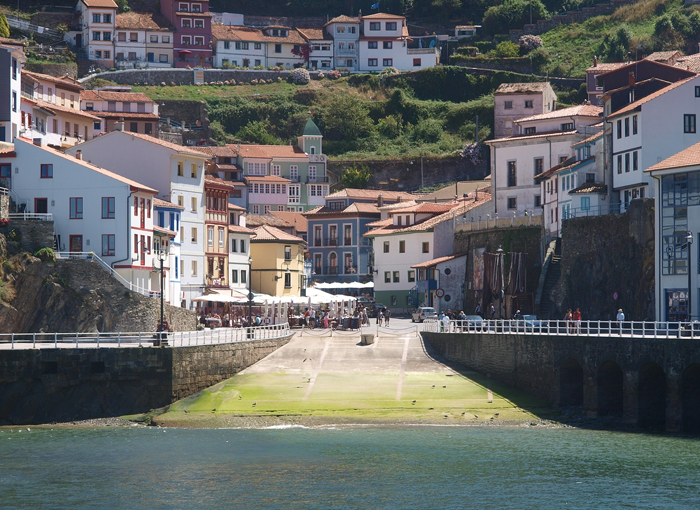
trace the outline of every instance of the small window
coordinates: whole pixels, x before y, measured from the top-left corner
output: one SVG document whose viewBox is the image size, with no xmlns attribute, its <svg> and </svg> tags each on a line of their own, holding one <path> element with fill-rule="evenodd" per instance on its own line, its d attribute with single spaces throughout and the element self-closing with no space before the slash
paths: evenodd
<svg viewBox="0 0 700 510">
<path fill-rule="evenodd" d="M 410 283 L 415 282 L 415 271 L 411 269 L 412 270 L 408 270 L 407 275 L 407 281 Z"/>
<path fill-rule="evenodd" d="M 618 139 L 622 138 L 622 120 L 618 120 L 616 124 L 617 132 L 617 137 Z"/>
<path fill-rule="evenodd" d="M 392 41 L 384 41 L 383 44 L 383 49 L 392 49 L 393 47 Z"/>
<path fill-rule="evenodd" d="M 384 275 L 384 279 L 385 283 L 391 283 L 391 272 L 389 271 L 385 271 Z"/>
<path fill-rule="evenodd" d="M 115 219 L 115 197 L 102 197 L 102 219 Z"/>
<path fill-rule="evenodd" d="M 400 242 L 399 240 L 399 253 L 405 253 L 405 241 L 401 240 Z"/>
<path fill-rule="evenodd" d="M 158 36 L 156 35 L 151 35 L 150 38 L 150 42 L 153 43 L 157 43 L 158 41 Z"/>
<path fill-rule="evenodd" d="M 197 165 L 195 164 L 191 164 L 191 177 L 193 178 L 197 178 Z"/>
<path fill-rule="evenodd" d="M 627 137 L 629 136 L 630 128 L 630 121 L 629 117 L 628 117 L 624 119 L 624 136 Z"/>
<path fill-rule="evenodd" d="M 635 135 L 638 133 L 638 116 L 636 115 L 635 114 L 632 118 L 632 134 Z"/>
<path fill-rule="evenodd" d="M 70 213 L 70 219 L 83 219 L 83 197 L 69 197 Z"/>
<path fill-rule="evenodd" d="M 618 155 L 617 158 L 617 173 L 620 174 L 622 173 L 622 155 Z"/>
<path fill-rule="evenodd" d="M 378 65 L 378 59 L 374 58 L 370 58 L 369 60 L 368 58 L 368 66 L 371 67 L 377 67 Z"/>
<path fill-rule="evenodd" d="M 632 169 L 633 171 L 637 171 L 638 169 L 638 152 L 636 151 L 635 150 L 632 154 Z"/>
<path fill-rule="evenodd" d="M 381 28 L 381 24 L 378 22 L 370 22 L 369 27 L 370 30 L 373 31 L 379 31 Z"/>
<path fill-rule="evenodd" d="M 197 229 L 196 227 L 192 227 L 191 230 L 191 242 L 193 243 L 197 243 L 198 236 Z"/>
<path fill-rule="evenodd" d="M 527 135 L 532 135 L 536 134 L 536 127 L 527 127 L 525 128 L 524 129 L 524 134 Z"/>
<path fill-rule="evenodd" d="M 517 186 L 517 165 L 516 161 L 507 161 L 507 183 L 508 187 L 513 187 Z"/>
<path fill-rule="evenodd" d="M 393 283 L 400 283 L 400 272 L 398 271 L 394 271 L 393 274 Z"/>
<path fill-rule="evenodd" d="M 182 162 L 178 162 L 177 165 L 177 175 L 180 176 L 184 176 L 184 166 Z"/>
<path fill-rule="evenodd" d="M 684 114 L 684 133 L 696 133 L 696 114 Z"/>
<path fill-rule="evenodd" d="M 384 60 L 383 58 L 383 65 L 384 67 L 393 66 L 393 59 L 389 58 L 385 58 Z"/>
<path fill-rule="evenodd" d="M 413 58 L 413 67 L 421 67 L 422 63 L 421 58 Z"/>
<path fill-rule="evenodd" d="M 513 101 L 511 100 L 504 102 L 504 109 L 513 109 Z"/>
<path fill-rule="evenodd" d="M 387 22 L 386 25 L 386 30 L 389 31 L 393 31 L 397 30 L 397 23 L 395 22 Z"/>
<path fill-rule="evenodd" d="M 390 243 L 387 241 L 385 241 L 383 245 L 383 253 L 389 253 L 389 251 Z"/>
<path fill-rule="evenodd" d="M 422 253 L 429 253 L 430 251 L 429 246 L 429 242 L 423 242 L 422 245 Z"/>
<path fill-rule="evenodd" d="M 115 256 L 115 234 L 102 234 L 102 256 Z"/>
<path fill-rule="evenodd" d="M 700 86 L 695 86 L 695 96 L 696 98 L 700 98 Z"/>
<path fill-rule="evenodd" d="M 191 210 L 192 212 L 196 212 L 197 210 L 197 197 L 191 197 Z"/>
<path fill-rule="evenodd" d="M 53 178 L 53 165 L 51 164 L 41 164 L 40 167 L 41 167 L 40 176 L 42 178 Z"/>
<path fill-rule="evenodd" d="M 564 131 L 570 131 L 574 129 L 574 124 L 572 123 L 565 123 L 561 124 L 561 130 Z"/>
<path fill-rule="evenodd" d="M 517 208 L 517 198 L 513 197 L 507 199 L 507 208 L 513 210 Z"/>
<path fill-rule="evenodd" d="M 378 49 L 378 42 L 376 41 L 369 41 L 368 44 L 368 49 Z"/>
<path fill-rule="evenodd" d="M 533 101 L 531 100 L 526 100 L 525 103 L 525 108 L 527 108 L 529 109 L 533 108 Z"/>
</svg>

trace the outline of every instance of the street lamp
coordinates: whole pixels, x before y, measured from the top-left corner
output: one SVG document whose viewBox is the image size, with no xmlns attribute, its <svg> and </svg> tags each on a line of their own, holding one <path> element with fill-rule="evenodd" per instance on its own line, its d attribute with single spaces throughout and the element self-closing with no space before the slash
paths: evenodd
<svg viewBox="0 0 700 510">
<path fill-rule="evenodd" d="M 166 258 L 166 253 L 162 249 L 159 253 L 160 267 L 160 295 L 160 320 L 159 331 L 161 332 L 160 336 L 163 340 L 163 333 L 164 329 L 166 333 L 165 338 L 167 338 L 167 327 L 164 322 L 164 262 Z"/>
<path fill-rule="evenodd" d="M 692 260 L 692 252 L 693 236 L 691 231 L 687 231 L 686 240 L 688 251 L 688 271 L 687 269 L 688 277 L 688 288 L 686 302 L 687 308 L 688 322 L 692 323 L 692 317 L 691 294 L 691 280 L 692 272 L 691 274 Z"/>
<path fill-rule="evenodd" d="M 502 319 L 503 317 L 502 303 L 503 295 L 503 277 L 502 279 L 503 271 L 503 258 L 504 252 L 500 244 L 497 250 L 499 263 L 498 266 L 499 276 L 498 274 L 499 280 L 499 318 Z"/>
<path fill-rule="evenodd" d="M 248 327 L 248 338 L 250 339 L 252 336 L 252 305 L 253 301 L 252 284 L 252 263 L 253 259 L 249 255 L 248 262 L 248 320 L 249 318 Z"/>
</svg>

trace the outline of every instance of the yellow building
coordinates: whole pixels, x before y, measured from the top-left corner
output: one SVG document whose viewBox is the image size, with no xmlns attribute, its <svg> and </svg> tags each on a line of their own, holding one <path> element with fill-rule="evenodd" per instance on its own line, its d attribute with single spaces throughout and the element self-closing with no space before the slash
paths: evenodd
<svg viewBox="0 0 700 510">
<path fill-rule="evenodd" d="M 253 291 L 274 296 L 301 296 L 303 280 L 305 242 L 302 238 L 292 235 L 272 226 L 263 225 L 254 229 L 255 234 L 250 241 L 250 251 L 252 259 L 251 284 Z"/>
</svg>

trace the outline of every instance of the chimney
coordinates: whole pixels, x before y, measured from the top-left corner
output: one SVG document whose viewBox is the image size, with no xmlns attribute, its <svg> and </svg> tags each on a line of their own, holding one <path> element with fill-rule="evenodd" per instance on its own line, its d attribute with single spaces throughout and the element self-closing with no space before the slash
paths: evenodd
<svg viewBox="0 0 700 510">
<path fill-rule="evenodd" d="M 634 87 L 635 85 L 635 77 L 634 72 L 629 72 L 628 77 L 628 84 L 630 88 Z"/>
<path fill-rule="evenodd" d="M 593 67 L 597 67 L 598 63 L 597 56 L 594 56 Z"/>
<path fill-rule="evenodd" d="M 82 152 L 79 148 L 76 152 L 75 157 L 77 160 L 81 160 L 83 159 L 82 154 Z"/>
<path fill-rule="evenodd" d="M 382 207 L 384 205 L 383 194 L 380 192 L 378 196 L 378 207 Z"/>
<path fill-rule="evenodd" d="M 124 131 L 124 120 L 123 118 L 119 118 L 119 119 L 114 125 L 114 130 L 117 131 Z"/>
</svg>

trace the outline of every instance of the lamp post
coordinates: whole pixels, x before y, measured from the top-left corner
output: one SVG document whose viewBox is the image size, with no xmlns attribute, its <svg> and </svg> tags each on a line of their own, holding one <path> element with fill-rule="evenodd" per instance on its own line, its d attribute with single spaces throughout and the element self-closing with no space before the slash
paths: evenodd
<svg viewBox="0 0 700 510">
<path fill-rule="evenodd" d="M 166 257 L 166 253 L 162 250 L 159 252 L 160 268 L 160 291 L 160 327 L 159 329 L 161 332 L 165 329 L 167 339 L 167 328 L 164 323 L 164 261 Z M 163 338 L 162 332 L 161 334 L 161 338 Z"/>
<path fill-rule="evenodd" d="M 503 295 L 503 281 L 502 276 L 503 272 L 502 267 L 503 269 L 503 258 L 504 252 L 500 244 L 497 250 L 499 263 L 498 266 L 499 276 L 498 274 L 499 282 L 499 318 L 502 319 L 503 317 L 502 303 Z"/>
<path fill-rule="evenodd" d="M 692 316 L 691 295 L 692 257 L 692 252 L 693 236 L 691 231 L 687 231 L 686 239 L 686 243 L 688 250 L 688 287 L 686 303 L 687 305 L 687 311 L 688 321 L 692 331 Z"/>
<path fill-rule="evenodd" d="M 252 263 L 253 259 L 249 255 L 248 262 L 248 320 L 249 318 L 248 327 L 248 336 L 249 340 L 252 336 L 252 305 L 253 301 L 252 284 Z"/>
</svg>

